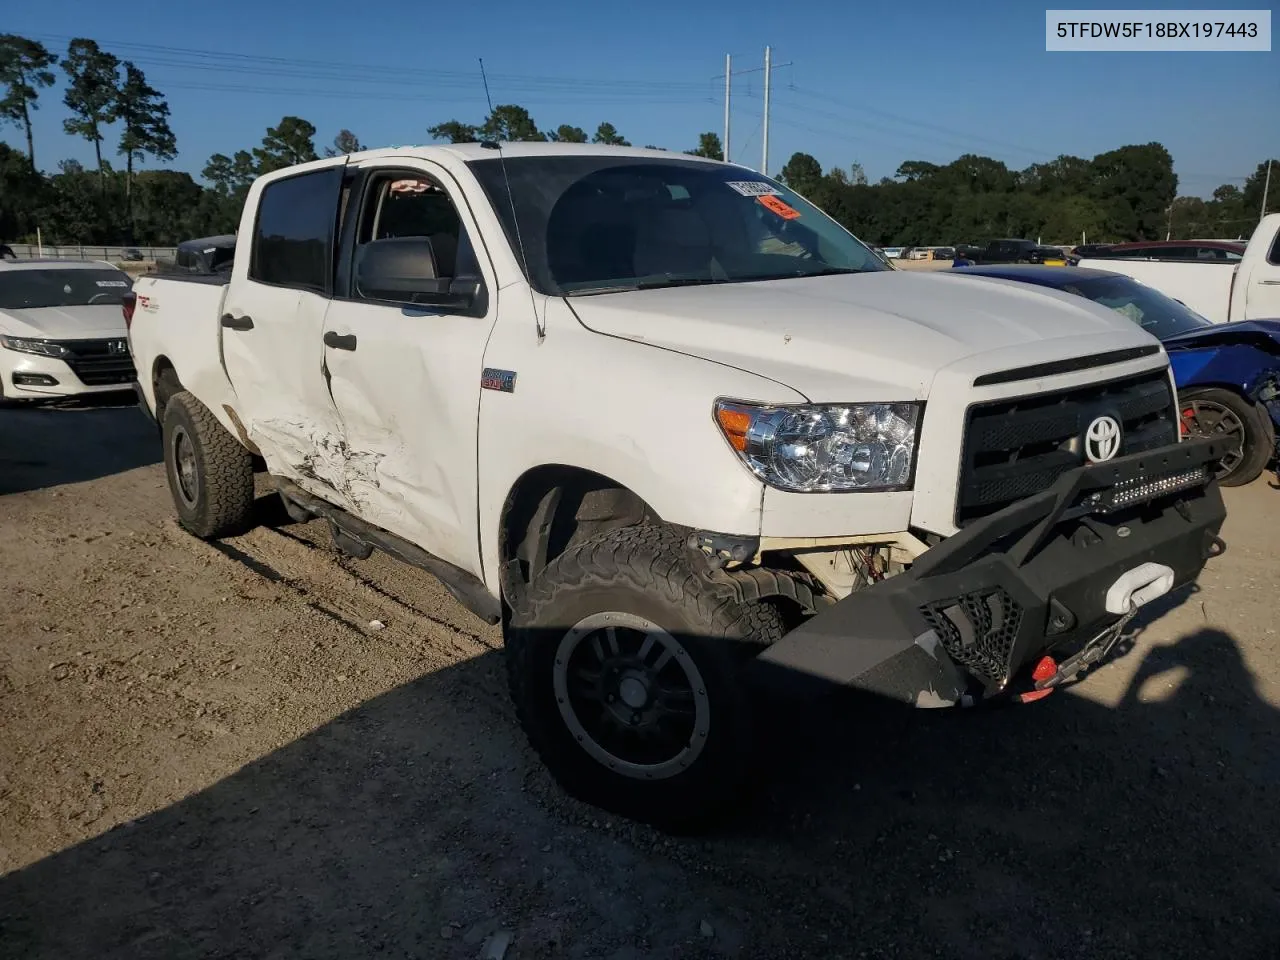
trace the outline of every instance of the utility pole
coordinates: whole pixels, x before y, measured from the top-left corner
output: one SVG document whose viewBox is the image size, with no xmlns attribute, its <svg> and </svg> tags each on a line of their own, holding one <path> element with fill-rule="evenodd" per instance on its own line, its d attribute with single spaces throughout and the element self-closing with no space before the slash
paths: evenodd
<svg viewBox="0 0 1280 960">
<path fill-rule="evenodd" d="M 1272 161 L 1270 158 L 1268 161 L 1260 215 L 1260 220 L 1266 216 L 1267 208 L 1267 201 L 1269 190 L 1269 185 L 1271 174 Z"/>
<path fill-rule="evenodd" d="M 723 149 L 723 159 L 730 163 L 730 114 L 731 76 L 758 73 L 763 69 L 765 73 L 764 110 L 762 124 L 764 151 L 764 165 L 761 172 L 767 174 L 770 89 L 770 76 L 772 70 L 794 65 L 791 61 L 781 64 L 771 64 L 771 50 L 766 47 L 765 58 L 765 66 L 740 70 L 736 74 L 732 71 L 730 55 L 726 55 L 725 82 L 725 107 Z M 721 79 L 718 74 L 713 80 Z"/>
<path fill-rule="evenodd" d="M 724 124 L 724 135 L 722 147 L 722 158 L 725 162 L 729 162 L 730 154 L 730 118 L 731 114 L 730 105 L 731 78 L 732 74 L 731 65 L 731 55 L 726 54 L 725 81 Z"/>
<path fill-rule="evenodd" d="M 771 62 L 771 48 L 766 45 L 764 59 L 764 79 L 762 133 L 762 165 L 759 172 L 764 176 L 768 177 L 769 137 L 769 129 Z"/>
</svg>

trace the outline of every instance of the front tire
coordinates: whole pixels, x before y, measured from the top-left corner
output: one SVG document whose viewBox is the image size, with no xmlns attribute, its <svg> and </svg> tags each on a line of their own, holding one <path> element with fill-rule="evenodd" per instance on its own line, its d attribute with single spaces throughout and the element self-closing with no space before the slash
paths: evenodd
<svg viewBox="0 0 1280 960">
<path fill-rule="evenodd" d="M 621 529 L 569 548 L 538 576 L 512 614 L 505 642 L 510 691 L 521 723 L 531 743 L 558 783 L 577 799 L 668 830 L 694 830 L 733 804 L 747 773 L 753 740 L 750 705 L 739 673 L 745 662 L 784 633 L 781 614 L 771 603 L 743 603 L 727 588 L 700 574 L 680 537 L 664 527 L 645 525 Z"/>
<path fill-rule="evenodd" d="M 1221 486 L 1230 487 L 1248 484 L 1260 475 L 1273 454 L 1270 435 L 1256 408 L 1238 395 L 1223 389 L 1213 388 L 1181 392 L 1178 403 L 1183 436 L 1206 437 L 1226 442 L 1229 450 L 1220 463 L 1217 479 Z"/>
<path fill-rule="evenodd" d="M 210 539 L 241 532 L 250 525 L 254 496 L 253 457 L 190 392 L 182 391 L 171 396 L 165 406 L 162 429 L 166 473 L 180 524 L 197 538 Z"/>
</svg>

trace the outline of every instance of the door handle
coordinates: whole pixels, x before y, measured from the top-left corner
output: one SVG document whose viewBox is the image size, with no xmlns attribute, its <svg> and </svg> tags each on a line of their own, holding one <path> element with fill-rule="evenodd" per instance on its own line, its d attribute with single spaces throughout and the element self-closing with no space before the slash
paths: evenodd
<svg viewBox="0 0 1280 960">
<path fill-rule="evenodd" d="M 233 330 L 244 331 L 250 330 L 254 328 L 254 323 L 251 317 L 247 316 L 236 317 L 228 313 L 223 315 L 220 321 L 222 327 Z"/>
<path fill-rule="evenodd" d="M 357 339 L 354 334 L 340 335 L 332 331 L 327 331 L 323 336 L 323 341 L 326 346 L 338 349 L 353 351 L 356 349 Z"/>
</svg>

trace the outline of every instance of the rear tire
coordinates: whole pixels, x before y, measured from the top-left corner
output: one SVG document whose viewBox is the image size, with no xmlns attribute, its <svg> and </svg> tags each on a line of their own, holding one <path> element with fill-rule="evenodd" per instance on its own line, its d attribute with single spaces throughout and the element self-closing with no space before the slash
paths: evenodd
<svg viewBox="0 0 1280 960">
<path fill-rule="evenodd" d="M 1271 431 L 1267 430 L 1256 408 L 1239 395 L 1223 389 L 1209 388 L 1181 392 L 1178 398 L 1181 423 L 1189 436 L 1210 438 L 1227 442 L 1231 448 L 1221 464 L 1217 478 L 1220 486 L 1231 487 L 1248 484 L 1259 476 L 1273 455 Z"/>
<path fill-rule="evenodd" d="M 170 397 L 164 408 L 162 431 L 166 472 L 180 524 L 192 534 L 203 539 L 211 539 L 241 532 L 250 526 L 254 496 L 253 457 L 216 419 L 210 411 L 189 392 L 182 391 Z"/>
<path fill-rule="evenodd" d="M 697 829 L 735 803 L 748 770 L 754 736 L 747 693 L 739 673 L 746 662 L 785 632 L 781 612 L 768 602 L 740 603 L 733 590 L 698 573 L 682 539 L 666 527 L 644 525 L 618 530 L 569 548 L 537 577 L 511 616 L 505 641 L 510 693 L 526 736 L 560 786 L 576 798 L 632 819 L 679 831 Z"/>
</svg>

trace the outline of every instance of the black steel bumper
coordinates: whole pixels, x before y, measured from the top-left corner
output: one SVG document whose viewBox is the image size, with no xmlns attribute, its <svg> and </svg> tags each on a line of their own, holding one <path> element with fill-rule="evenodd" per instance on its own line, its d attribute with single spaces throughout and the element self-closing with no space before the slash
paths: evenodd
<svg viewBox="0 0 1280 960">
<path fill-rule="evenodd" d="M 1208 560 L 1225 548 L 1218 536 L 1226 511 L 1211 468 L 1225 450 L 1218 441 L 1196 439 L 1163 449 L 1075 469 L 1045 491 L 974 523 L 922 555 L 907 572 L 854 593 L 787 634 L 755 660 L 756 679 L 776 689 L 780 684 L 808 696 L 818 687 L 854 687 L 922 707 L 955 705 L 1000 692 L 1023 670 L 1051 649 L 1078 648 L 1121 618 L 1107 609 L 1107 592 L 1122 575 L 1148 562 L 1172 569 L 1175 588 L 1194 581 Z"/>
</svg>

